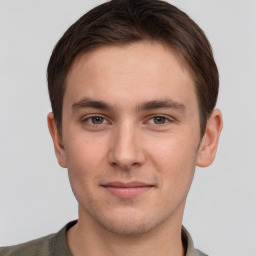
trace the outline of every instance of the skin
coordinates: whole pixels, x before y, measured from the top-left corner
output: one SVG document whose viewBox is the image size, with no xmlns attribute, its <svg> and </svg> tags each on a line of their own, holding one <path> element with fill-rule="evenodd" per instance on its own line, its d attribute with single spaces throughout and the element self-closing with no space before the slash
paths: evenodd
<svg viewBox="0 0 256 256">
<path fill-rule="evenodd" d="M 208 120 L 205 134 L 202 139 L 200 135 L 199 110 L 193 79 L 172 50 L 159 43 L 142 41 L 125 46 L 112 46 L 102 47 L 79 57 L 72 66 L 67 78 L 67 85 L 63 105 L 62 138 L 58 132 L 52 112 L 48 116 L 48 123 L 58 161 L 61 166 L 68 169 L 71 186 L 79 203 L 79 222 L 67 232 L 68 245 L 73 255 L 171 255 L 185 255 L 181 239 L 181 227 L 186 198 L 192 182 L 196 165 L 204 167 L 210 165 L 214 159 L 222 124 L 221 112 L 215 109 Z M 109 183 L 118 182 L 125 184 L 135 181 L 144 184 L 141 191 L 128 189 L 113 188 Z"/>
</svg>

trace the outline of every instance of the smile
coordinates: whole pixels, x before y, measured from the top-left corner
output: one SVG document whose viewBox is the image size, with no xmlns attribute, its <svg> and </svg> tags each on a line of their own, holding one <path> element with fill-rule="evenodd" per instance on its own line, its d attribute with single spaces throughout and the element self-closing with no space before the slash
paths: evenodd
<svg viewBox="0 0 256 256">
<path fill-rule="evenodd" d="M 104 185 L 103 186 L 108 192 L 117 197 L 122 198 L 132 198 L 140 195 L 148 191 L 154 187 L 155 186 L 139 182 L 131 182 L 127 183 L 119 182 L 111 182 Z"/>
</svg>

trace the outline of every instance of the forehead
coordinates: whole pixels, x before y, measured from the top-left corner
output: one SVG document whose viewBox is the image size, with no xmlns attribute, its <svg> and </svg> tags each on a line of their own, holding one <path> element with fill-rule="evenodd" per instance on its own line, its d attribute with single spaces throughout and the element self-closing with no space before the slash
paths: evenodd
<svg viewBox="0 0 256 256">
<path fill-rule="evenodd" d="M 153 100 L 156 98 L 166 98 L 168 95 L 176 101 L 186 101 L 191 97 L 195 99 L 195 87 L 192 77 L 178 57 L 175 51 L 164 45 L 156 42 L 141 41 L 127 45 L 117 46 L 107 46 L 101 47 L 80 56 L 76 59 L 67 77 L 66 85 L 67 86 L 64 98 L 64 104 L 66 99 L 73 101 L 81 97 L 98 98 L 105 101 L 112 100 L 128 102 L 138 104 L 142 101 L 149 100 Z"/>
</svg>

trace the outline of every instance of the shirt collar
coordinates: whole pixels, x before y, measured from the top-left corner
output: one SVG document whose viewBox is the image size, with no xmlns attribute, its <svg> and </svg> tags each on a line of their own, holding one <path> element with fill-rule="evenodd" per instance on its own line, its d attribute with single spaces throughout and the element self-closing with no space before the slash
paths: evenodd
<svg viewBox="0 0 256 256">
<path fill-rule="evenodd" d="M 189 233 L 185 228 L 186 227 L 182 226 L 182 241 L 185 248 L 187 248 L 186 255 L 187 256 L 207 256 L 207 255 L 196 249 L 195 249 L 192 238 Z"/>
<path fill-rule="evenodd" d="M 66 239 L 66 231 L 77 223 L 77 221 L 73 221 L 69 223 L 58 232 L 51 242 L 52 246 L 50 247 L 54 248 L 51 255 L 55 255 L 72 256 L 70 251 L 69 250 Z M 185 228 L 186 227 L 182 226 L 182 238 L 183 246 L 188 249 L 186 251 L 186 256 L 207 256 L 207 255 L 194 248 L 194 245 L 191 237 L 189 233 Z"/>
</svg>

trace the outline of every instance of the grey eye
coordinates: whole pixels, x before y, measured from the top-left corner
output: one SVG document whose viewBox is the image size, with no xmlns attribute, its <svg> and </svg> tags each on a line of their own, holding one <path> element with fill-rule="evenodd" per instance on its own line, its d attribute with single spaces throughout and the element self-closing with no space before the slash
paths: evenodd
<svg viewBox="0 0 256 256">
<path fill-rule="evenodd" d="M 166 123 L 167 118 L 161 116 L 158 116 L 153 118 L 154 119 L 154 123 L 157 124 L 162 124 Z"/>
<path fill-rule="evenodd" d="M 99 116 L 94 116 L 96 117 L 91 117 L 91 120 L 93 124 L 102 124 L 104 122 L 104 118 Z"/>
</svg>

